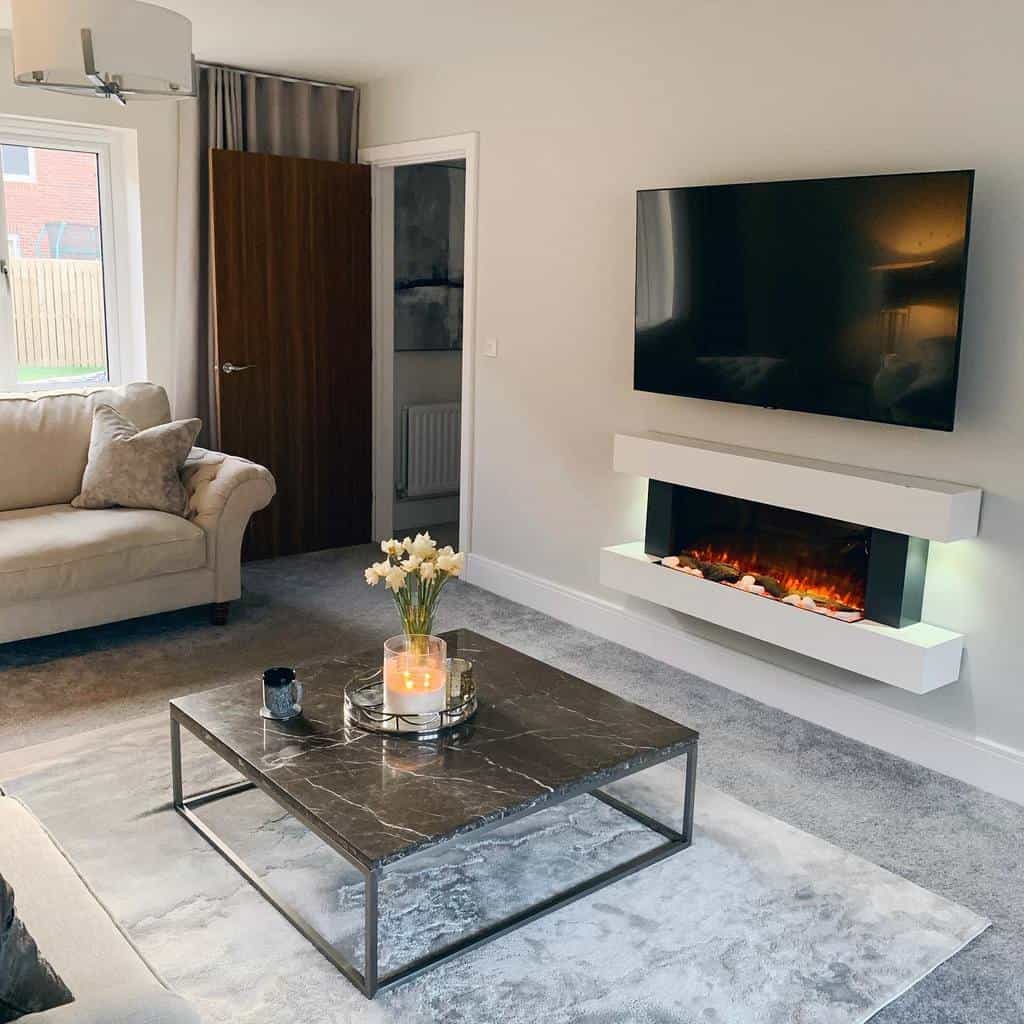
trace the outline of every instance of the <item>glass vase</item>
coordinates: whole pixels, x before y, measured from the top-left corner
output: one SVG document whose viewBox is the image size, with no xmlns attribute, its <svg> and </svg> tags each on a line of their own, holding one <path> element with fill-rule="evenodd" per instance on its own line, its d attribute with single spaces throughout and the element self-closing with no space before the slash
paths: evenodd
<svg viewBox="0 0 1024 1024">
<path fill-rule="evenodd" d="M 432 635 L 434 614 L 433 609 L 417 606 L 408 607 L 404 614 L 400 613 L 402 628 L 406 636 L 427 636 Z"/>
</svg>

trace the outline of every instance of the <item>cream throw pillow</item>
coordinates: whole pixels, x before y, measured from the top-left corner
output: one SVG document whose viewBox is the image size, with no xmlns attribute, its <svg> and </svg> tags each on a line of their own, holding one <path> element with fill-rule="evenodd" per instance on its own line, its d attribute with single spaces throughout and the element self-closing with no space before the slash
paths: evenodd
<svg viewBox="0 0 1024 1024">
<path fill-rule="evenodd" d="M 187 496 L 181 480 L 180 472 L 201 428 L 201 420 L 191 419 L 162 424 L 140 431 L 133 423 L 111 406 L 99 405 L 94 411 L 87 465 L 83 477 L 81 492 L 71 503 L 76 508 L 96 509 L 118 507 L 159 510 L 181 516 L 186 512 Z"/>
</svg>

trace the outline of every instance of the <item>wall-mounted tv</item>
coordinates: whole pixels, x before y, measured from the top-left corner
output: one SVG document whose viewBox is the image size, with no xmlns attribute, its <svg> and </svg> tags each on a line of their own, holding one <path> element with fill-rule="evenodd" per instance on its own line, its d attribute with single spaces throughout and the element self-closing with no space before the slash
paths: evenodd
<svg viewBox="0 0 1024 1024">
<path fill-rule="evenodd" d="M 638 390 L 945 430 L 953 430 L 974 171 L 935 172 L 649 190 L 638 192 L 634 387 Z"/>
</svg>

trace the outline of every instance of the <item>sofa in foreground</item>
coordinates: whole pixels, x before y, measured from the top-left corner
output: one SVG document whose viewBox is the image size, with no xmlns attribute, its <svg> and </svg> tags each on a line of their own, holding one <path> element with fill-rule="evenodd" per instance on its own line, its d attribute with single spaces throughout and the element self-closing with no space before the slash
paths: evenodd
<svg viewBox="0 0 1024 1024">
<path fill-rule="evenodd" d="M 240 561 L 243 536 L 250 517 L 271 502 L 277 488 L 269 470 L 241 458 L 194 448 L 181 475 L 189 498 L 186 517 L 159 511 L 121 508 L 81 509 L 72 507 L 86 467 L 95 406 L 110 405 L 142 430 L 171 420 L 166 391 L 150 383 L 137 384 L 54 393 L 0 396 L 0 643 L 209 603 L 215 621 L 226 621 L 228 605 L 241 594 Z"/>
<path fill-rule="evenodd" d="M 29 1024 L 199 1024 L 199 1019 L 188 1003 L 168 989 L 117 924 L 43 826 L 23 804 L 0 791 L 0 873 L 14 889 L 17 912 L 43 955 L 71 991 L 73 1002 L 19 1018 Z"/>
</svg>

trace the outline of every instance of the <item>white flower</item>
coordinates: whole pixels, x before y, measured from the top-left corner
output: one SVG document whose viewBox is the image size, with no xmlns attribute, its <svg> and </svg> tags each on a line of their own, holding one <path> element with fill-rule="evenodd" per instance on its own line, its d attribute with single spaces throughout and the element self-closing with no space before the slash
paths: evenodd
<svg viewBox="0 0 1024 1024">
<path fill-rule="evenodd" d="M 385 561 L 375 563 L 365 570 L 364 575 L 367 583 L 371 586 L 376 585 L 380 579 L 385 578 L 391 567 L 390 562 Z"/>
<path fill-rule="evenodd" d="M 422 561 L 419 567 L 419 574 L 422 580 L 432 580 L 436 574 L 436 568 L 434 562 L 430 561 Z"/>
<path fill-rule="evenodd" d="M 463 553 L 443 553 L 438 556 L 437 561 L 438 568 L 452 576 L 459 576 L 464 569 L 465 557 Z"/>
<path fill-rule="evenodd" d="M 399 566 L 394 566 L 390 568 L 385 577 L 386 583 L 386 587 L 396 593 L 405 586 L 406 574 L 404 570 Z"/>
<path fill-rule="evenodd" d="M 406 571 L 407 573 L 416 571 L 422 562 L 422 558 L 416 555 L 411 555 L 400 564 L 402 569 Z"/>
<path fill-rule="evenodd" d="M 436 542 L 430 536 L 429 532 L 417 534 L 415 540 L 411 541 L 407 539 L 405 543 L 405 548 L 411 555 L 418 556 L 421 560 L 433 557 L 437 548 Z"/>
<path fill-rule="evenodd" d="M 402 544 L 394 538 L 381 542 L 381 549 L 384 554 L 391 556 L 398 556 L 402 551 Z"/>
</svg>

